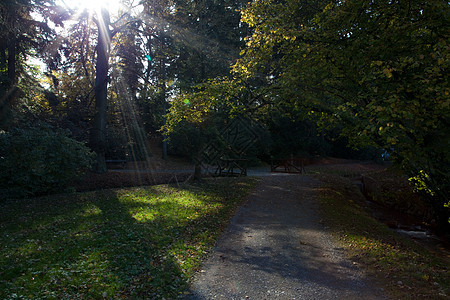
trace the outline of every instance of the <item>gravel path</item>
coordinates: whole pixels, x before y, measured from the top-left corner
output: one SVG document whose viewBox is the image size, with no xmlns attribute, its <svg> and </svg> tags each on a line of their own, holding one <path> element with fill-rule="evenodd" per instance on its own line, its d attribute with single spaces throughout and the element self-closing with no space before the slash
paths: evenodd
<svg viewBox="0 0 450 300">
<path fill-rule="evenodd" d="M 317 210 L 317 194 L 318 182 L 306 176 L 292 175 L 262 177 L 262 181 L 249 197 L 248 201 L 240 208 L 227 229 L 218 242 L 217 246 L 193 281 L 188 299 L 384 299 L 379 290 L 370 285 L 354 265 L 344 258 L 343 251 L 329 237 L 320 222 Z"/>
</svg>

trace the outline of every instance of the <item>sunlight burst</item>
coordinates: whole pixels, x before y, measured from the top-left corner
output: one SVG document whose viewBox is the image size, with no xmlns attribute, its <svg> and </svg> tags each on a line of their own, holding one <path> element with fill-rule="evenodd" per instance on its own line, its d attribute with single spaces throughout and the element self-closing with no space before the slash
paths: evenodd
<svg viewBox="0 0 450 300">
<path fill-rule="evenodd" d="M 67 0 L 65 1 L 64 1 L 67 5 L 75 9 L 80 10 L 85 10 L 85 9 L 91 12 L 98 12 L 100 9 L 105 8 L 110 12 L 116 12 L 120 9 L 121 5 L 121 4 L 120 0 Z"/>
</svg>

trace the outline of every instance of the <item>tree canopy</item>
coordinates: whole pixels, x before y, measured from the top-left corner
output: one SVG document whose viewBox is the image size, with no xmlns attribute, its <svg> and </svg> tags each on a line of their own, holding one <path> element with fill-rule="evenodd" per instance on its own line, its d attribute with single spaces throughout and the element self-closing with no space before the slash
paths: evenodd
<svg viewBox="0 0 450 300">
<path fill-rule="evenodd" d="M 228 0 L 122 1 L 119 11 L 95 11 L 67 6 L 64 2 L 49 0 L 7 0 L 0 3 L 0 128 L 5 131 L 38 120 L 70 130 L 74 138 L 88 144 L 97 154 L 97 172 L 106 172 L 105 159 L 118 155 L 143 159 L 150 155 L 144 148 L 149 135 L 172 134 L 172 146 L 182 142 L 187 134 L 200 142 L 189 151 L 198 152 L 210 133 L 218 134 L 228 119 L 235 117 L 254 120 L 272 134 L 266 157 L 281 148 L 277 143 L 289 143 L 289 151 L 323 153 L 338 139 L 358 148 L 371 147 L 388 151 L 405 170 L 418 189 L 425 191 L 441 206 L 448 202 L 450 159 L 449 121 L 450 111 L 448 67 L 449 63 L 449 3 L 441 0 L 422 1 L 302 0 Z M 280 131 L 292 131 L 292 141 L 281 138 Z M 31 59 L 38 59 L 46 65 L 38 67 Z"/>
<path fill-rule="evenodd" d="M 228 102 L 236 110 L 255 111 L 266 114 L 275 108 L 290 113 L 297 110 L 315 121 L 323 131 L 338 128 L 354 147 L 363 147 L 368 145 L 387 150 L 407 172 L 418 189 L 427 191 L 440 206 L 448 202 L 450 160 L 450 108 L 448 68 L 449 62 L 449 4 L 444 1 L 343 1 L 255 0 L 242 10 L 242 20 L 250 26 L 251 34 L 245 38 L 246 44 L 241 57 L 232 67 L 233 75 L 230 79 L 213 82 L 195 94 L 182 96 L 178 104 L 173 106 L 174 116 L 181 114 L 194 121 L 209 111 L 206 107 L 214 107 L 220 102 Z M 186 98 L 191 102 L 190 108 L 182 105 Z"/>
</svg>

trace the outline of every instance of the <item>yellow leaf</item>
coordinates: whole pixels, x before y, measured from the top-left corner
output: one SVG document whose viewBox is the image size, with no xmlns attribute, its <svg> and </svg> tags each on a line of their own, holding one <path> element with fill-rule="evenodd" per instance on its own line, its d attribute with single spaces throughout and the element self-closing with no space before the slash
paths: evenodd
<svg viewBox="0 0 450 300">
<path fill-rule="evenodd" d="M 386 76 L 386 77 L 391 78 L 392 76 L 392 69 L 386 68 L 384 69 L 383 70 L 383 74 L 387 75 Z"/>
</svg>

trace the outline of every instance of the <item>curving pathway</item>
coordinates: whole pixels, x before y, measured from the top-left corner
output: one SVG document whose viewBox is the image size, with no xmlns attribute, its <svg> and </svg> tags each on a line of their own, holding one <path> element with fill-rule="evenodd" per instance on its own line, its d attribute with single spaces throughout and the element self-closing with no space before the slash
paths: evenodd
<svg viewBox="0 0 450 300">
<path fill-rule="evenodd" d="M 262 181 L 249 197 L 248 201 L 236 213 L 226 231 L 219 240 L 213 252 L 205 262 L 202 269 L 193 280 L 187 299 L 345 299 L 386 299 L 381 290 L 371 285 L 359 270 L 349 261 L 344 256 L 343 250 L 334 243 L 320 222 L 317 207 L 317 189 L 321 183 L 305 176 L 295 175 L 262 176 Z"/>
</svg>

